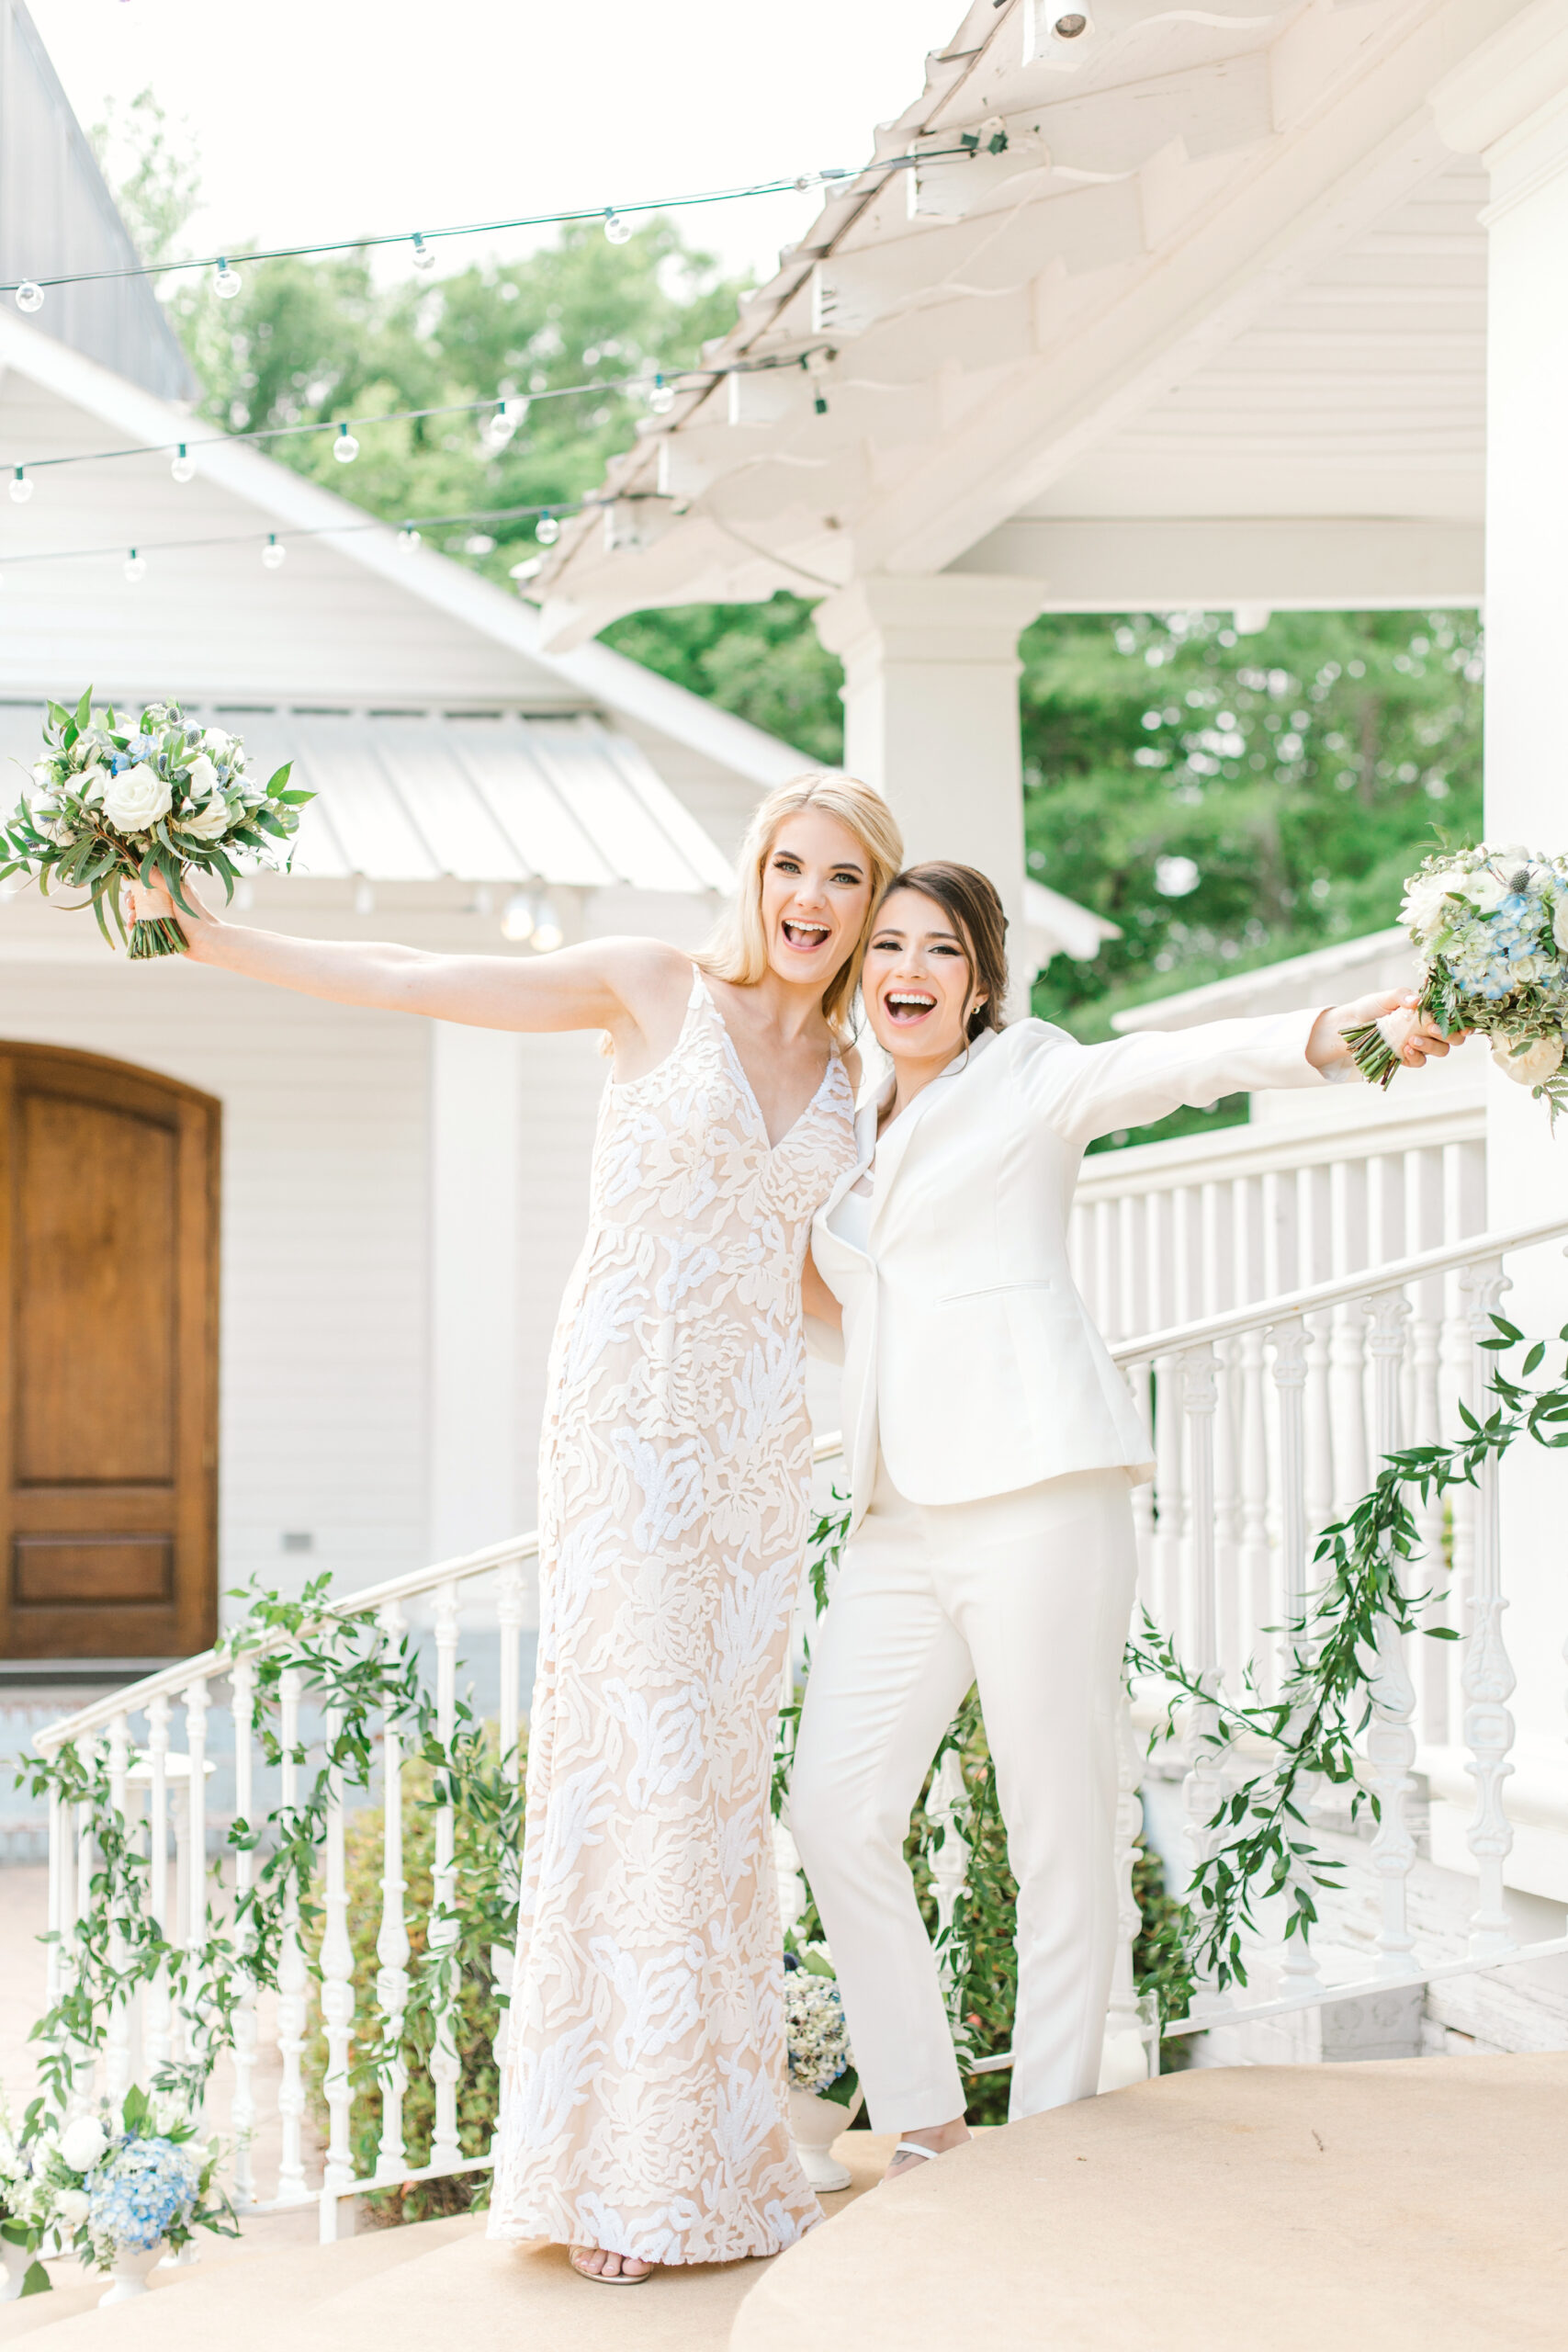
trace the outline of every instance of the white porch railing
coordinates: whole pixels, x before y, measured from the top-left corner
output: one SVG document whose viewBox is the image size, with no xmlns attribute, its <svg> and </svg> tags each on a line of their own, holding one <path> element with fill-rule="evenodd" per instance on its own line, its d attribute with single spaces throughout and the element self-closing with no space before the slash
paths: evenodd
<svg viewBox="0 0 1568 2352">
<path fill-rule="evenodd" d="M 1282 1664 L 1276 1628 L 1303 1607 L 1316 1531 L 1366 1490 L 1380 1456 L 1404 1442 L 1457 1435 L 1459 1398 L 1480 1400 L 1489 1359 L 1477 1352 L 1513 1251 L 1568 1234 L 1568 1218 L 1508 1234 L 1482 1235 L 1117 1342 L 1113 1351 L 1150 1419 L 1156 1486 L 1137 1490 L 1142 1593 L 1190 1667 L 1237 1693 L 1249 1657 L 1266 1690 Z M 1359 1854 L 1381 1893 L 1382 1929 L 1371 1987 L 1565 1948 L 1512 1943 L 1502 1888 L 1509 1838 L 1505 1786 L 1512 1739 L 1495 1474 L 1453 1495 L 1450 1588 L 1466 1619 L 1460 1642 L 1425 1645 L 1419 1681 L 1395 1645 L 1384 1658 L 1366 1767 L 1382 1803 L 1378 1835 Z M 355 2019 L 340 1786 L 330 1794 L 321 1858 L 325 1914 L 318 2002 L 330 2052 L 324 2086 L 331 2132 L 320 2166 L 306 2158 L 303 2075 L 310 1985 L 297 1919 L 288 1922 L 275 2003 L 245 2002 L 233 2051 L 222 2063 L 209 2121 L 233 2137 L 235 2200 L 254 2210 L 320 2199 L 323 2236 L 336 2234 L 339 2200 L 360 2190 L 484 2165 L 457 2150 L 456 2065 L 438 2042 L 430 2061 L 435 2123 L 430 2162 L 411 2167 L 389 2097 L 374 2174 L 356 2177 L 351 2153 L 349 2053 L 358 2022 L 373 2040 L 407 2005 L 409 1941 L 399 1837 L 400 1756 L 392 1737 L 378 1765 L 386 1838 L 375 2013 Z M 254 1666 L 209 1652 L 88 1705 L 39 1735 L 45 1752 L 106 1742 L 113 1803 L 147 1842 L 152 1912 L 175 1944 L 206 1935 L 209 1725 L 215 1710 L 232 1718 L 236 1812 L 251 1817 L 255 1790 Z M 536 1538 L 531 1534 L 343 1598 L 338 1612 L 376 1619 L 389 1636 L 418 1624 L 434 1632 L 437 1716 L 449 1732 L 463 1630 L 492 1627 L 500 1644 L 500 1743 L 516 1770 L 522 1634 L 536 1624 Z M 1416 1849 L 1405 1811 L 1418 1734 L 1439 1748 L 1461 1736 L 1476 1790 L 1471 1840 L 1480 1891 L 1468 1959 L 1416 1952 L 1404 1896 Z M 1134 1842 L 1141 1826 L 1137 1754 L 1127 1742 L 1117 1828 L 1123 1929 L 1107 2039 L 1119 2080 L 1148 2031 L 1134 1996 L 1130 1950 L 1139 1922 L 1131 1890 Z M 51 1814 L 50 2000 L 64 1984 L 96 1849 L 95 1821 L 56 1801 Z M 170 2053 L 170 2007 L 151 1985 L 116 2013 L 104 2051 L 76 2052 L 81 2097 L 96 2083 L 114 2096 Z M 1226 2005 L 1224 2021 L 1348 1996 L 1361 1985 L 1322 1980 L 1315 1954 L 1292 1940 L 1250 2007 Z M 1186 1809 L 1192 1856 L 1201 1860 L 1225 1763 L 1194 1739 L 1187 1759 Z M 449 1815 L 436 1818 L 434 1910 L 449 1895 L 454 1827 Z M 255 2084 L 260 2035 L 276 2048 L 276 2114 L 259 2117 Z M 285 1748 L 302 1736 L 298 1674 L 281 1690 Z M 276 2143 L 276 2169 L 257 2180 L 254 2154 L 264 2120 Z M 1440 1570 L 1446 1526 L 1436 1504 L 1420 1523 Z M 299 1767 L 285 1762 L 280 1798 L 294 1800 Z M 254 1858 L 238 1856 L 234 1883 L 248 1884 Z"/>
</svg>

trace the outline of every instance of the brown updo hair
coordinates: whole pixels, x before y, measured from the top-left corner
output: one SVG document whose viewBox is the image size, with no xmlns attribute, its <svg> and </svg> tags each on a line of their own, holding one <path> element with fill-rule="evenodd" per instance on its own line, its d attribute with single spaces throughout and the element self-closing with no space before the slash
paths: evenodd
<svg viewBox="0 0 1568 2352">
<path fill-rule="evenodd" d="M 921 894 L 945 910 L 964 947 L 969 974 L 970 994 L 982 993 L 985 1001 L 969 1012 L 965 1032 L 971 1042 L 987 1029 L 1000 1031 L 1005 1025 L 1004 1007 L 1009 984 L 1005 941 L 1008 923 L 998 894 L 990 879 L 977 869 L 948 861 L 930 861 L 904 869 L 892 877 L 883 893 L 877 912 L 896 892 L 907 889 Z"/>
</svg>

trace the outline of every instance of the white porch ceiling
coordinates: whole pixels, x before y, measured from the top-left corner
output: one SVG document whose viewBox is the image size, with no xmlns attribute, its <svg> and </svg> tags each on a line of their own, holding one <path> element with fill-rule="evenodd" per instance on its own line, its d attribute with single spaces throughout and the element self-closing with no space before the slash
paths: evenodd
<svg viewBox="0 0 1568 2352">
<path fill-rule="evenodd" d="M 1048 603 L 1115 603 L 1142 578 L 1160 603 L 1262 596 L 1295 602 L 1467 600 L 1480 590 L 1485 258 L 1481 172 L 1443 147 L 1432 122 L 1431 90 L 1517 10 L 1517 0 L 1211 0 L 1200 13 L 1162 0 L 1114 0 L 1077 40 L 1055 37 L 1053 0 L 976 0 L 912 107 L 876 133 L 878 164 L 830 197 L 814 228 L 710 357 L 781 364 L 686 396 L 608 476 L 625 505 L 571 525 L 541 575 L 547 642 L 565 646 L 637 605 L 841 585 L 870 571 L 1020 571 L 1043 581 Z M 1168 563 L 1121 563 L 1115 544 L 1077 548 L 1049 526 L 1224 526 L 1203 582 L 1172 589 Z M 887 168 L 967 136 L 979 142 L 977 159 Z M 833 353 L 818 377 L 793 364 L 815 347 Z"/>
<path fill-rule="evenodd" d="M 287 759 L 294 760 L 293 782 L 318 796 L 303 810 L 293 870 L 309 878 L 423 882 L 448 877 L 475 882 L 536 882 L 592 888 L 618 885 L 669 894 L 728 890 L 734 879 L 727 860 L 633 741 L 591 715 L 540 717 L 508 711 L 443 713 L 240 707 L 216 701 L 191 713 L 242 735 L 251 765 L 265 775 Z M 37 704 L 0 703 L 0 775 L 10 775 L 0 801 L 8 809 L 22 781 L 10 761 L 26 765 L 39 753 Z"/>
</svg>

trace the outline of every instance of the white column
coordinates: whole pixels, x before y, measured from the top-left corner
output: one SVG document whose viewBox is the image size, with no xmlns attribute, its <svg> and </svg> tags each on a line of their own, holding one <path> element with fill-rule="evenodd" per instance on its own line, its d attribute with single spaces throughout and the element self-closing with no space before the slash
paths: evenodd
<svg viewBox="0 0 1568 2352">
<path fill-rule="evenodd" d="M 520 1429 L 518 1277 L 523 1202 L 518 1035 L 438 1023 L 434 1029 L 432 1062 L 431 1182 L 431 1557 L 446 1558 L 485 1546 L 518 1531 L 517 1469 L 529 1442 Z"/>
<path fill-rule="evenodd" d="M 1042 589 L 1025 580 L 948 572 L 933 576 L 871 576 L 858 580 L 817 605 L 813 618 L 820 639 L 845 665 L 846 769 L 884 791 L 902 824 L 909 862 L 942 856 L 977 866 L 995 881 L 1011 923 L 1021 926 L 1023 866 L 1017 637 L 1041 609 Z"/>
<path fill-rule="evenodd" d="M 1562 549 L 1568 537 L 1568 313 L 1560 297 L 1568 236 L 1568 0 L 1540 0 L 1523 8 L 1435 95 L 1438 130 L 1457 152 L 1480 154 L 1489 170 L 1487 369 L 1485 827 L 1488 838 L 1561 850 L 1568 841 L 1568 775 L 1562 759 Z M 1508 1642 L 1519 1679 L 1514 1704 L 1521 1746 L 1562 1754 L 1565 1607 L 1561 1458 L 1520 1441 L 1503 1468 L 1501 1572 L 1509 1600 Z M 1488 1224 L 1498 1228 L 1562 1213 L 1568 1201 L 1568 1136 L 1551 1137 L 1545 1106 L 1494 1070 L 1487 1115 Z M 1552 1339 L 1568 1318 L 1568 1268 L 1557 1245 L 1509 1261 L 1509 1315 L 1533 1335 Z M 1568 1897 L 1568 1883 L 1532 1891 Z"/>
</svg>

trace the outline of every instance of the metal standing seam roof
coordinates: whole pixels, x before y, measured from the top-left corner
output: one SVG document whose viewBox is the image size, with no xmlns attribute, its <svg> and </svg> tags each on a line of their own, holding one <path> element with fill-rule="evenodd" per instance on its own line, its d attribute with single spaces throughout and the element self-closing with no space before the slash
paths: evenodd
<svg viewBox="0 0 1568 2352">
<path fill-rule="evenodd" d="M 241 735 L 252 769 L 267 775 L 286 759 L 294 763 L 293 783 L 317 795 L 303 809 L 292 870 L 305 877 L 401 880 L 534 881 L 590 888 L 620 885 L 662 892 L 700 893 L 730 888 L 734 875 L 726 858 L 633 741 L 588 714 L 537 718 L 509 712 L 470 716 L 239 708 L 190 705 L 191 716 Z M 0 709 L 0 750 L 27 764 L 38 755 L 38 713 L 15 703 Z M 15 797 L 7 786 L 0 795 L 8 808 Z"/>
</svg>

